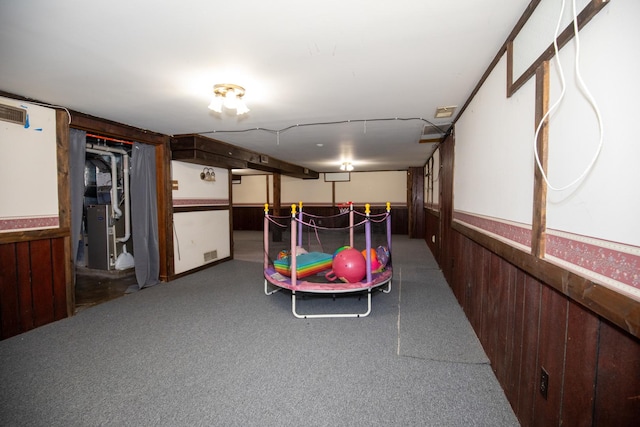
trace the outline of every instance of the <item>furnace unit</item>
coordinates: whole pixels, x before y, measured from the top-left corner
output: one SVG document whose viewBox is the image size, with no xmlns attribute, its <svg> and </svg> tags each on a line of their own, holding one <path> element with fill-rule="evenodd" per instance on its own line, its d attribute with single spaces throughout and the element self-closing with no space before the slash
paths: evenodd
<svg viewBox="0 0 640 427">
<path fill-rule="evenodd" d="M 110 270 L 114 268 L 118 254 L 113 233 L 118 227 L 118 225 L 122 226 L 122 221 L 115 221 L 115 229 L 113 226 L 111 215 L 111 205 L 89 205 L 87 208 L 87 230 L 89 238 L 88 245 L 88 258 L 87 267 L 93 269 Z"/>
</svg>

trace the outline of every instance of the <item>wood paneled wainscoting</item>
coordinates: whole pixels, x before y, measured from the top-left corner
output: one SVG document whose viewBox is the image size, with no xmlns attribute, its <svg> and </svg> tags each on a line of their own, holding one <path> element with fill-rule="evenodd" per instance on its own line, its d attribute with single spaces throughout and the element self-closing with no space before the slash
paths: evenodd
<svg viewBox="0 0 640 427">
<path fill-rule="evenodd" d="M 425 208 L 425 214 L 424 216 L 425 224 L 424 228 L 425 232 L 425 240 L 429 248 L 436 259 L 440 259 L 440 239 L 441 241 L 440 232 L 440 215 L 439 211 L 434 210 Z"/>
<path fill-rule="evenodd" d="M 65 241 L 68 237 L 54 237 L 5 243 L 0 243 L 0 339 L 4 339 L 69 316 L 68 308 L 73 305 L 68 300 L 68 281 L 65 269 L 69 258 L 65 251 Z"/>
<path fill-rule="evenodd" d="M 635 426 L 640 418 L 640 339 L 612 323 L 483 246 L 454 228 L 452 232 L 452 277 L 446 278 L 471 323 L 491 362 L 492 367 L 522 425 L 564 425 L 579 426 L 602 425 Z M 543 375 L 547 375 L 548 383 L 543 385 Z"/>
<path fill-rule="evenodd" d="M 264 206 L 233 206 L 233 230 L 240 230 L 262 231 L 264 224 Z M 406 206 L 395 207 L 391 205 L 391 214 L 392 234 L 408 234 L 408 210 Z M 339 213 L 339 208 L 336 206 L 311 206 L 307 205 L 303 207 L 304 211 L 313 215 L 324 216 L 331 216 Z M 376 206 L 371 206 L 371 214 L 379 214 L 386 211 L 386 207 Z M 279 215 L 285 216 L 290 214 L 290 206 L 283 206 L 280 210 Z M 365 208 L 353 205 L 356 210 L 363 211 Z M 324 226 L 332 226 L 326 224 Z"/>
<path fill-rule="evenodd" d="M 264 226 L 264 207 L 252 206 L 233 206 L 232 210 L 233 226 L 233 230 L 262 231 Z"/>
</svg>

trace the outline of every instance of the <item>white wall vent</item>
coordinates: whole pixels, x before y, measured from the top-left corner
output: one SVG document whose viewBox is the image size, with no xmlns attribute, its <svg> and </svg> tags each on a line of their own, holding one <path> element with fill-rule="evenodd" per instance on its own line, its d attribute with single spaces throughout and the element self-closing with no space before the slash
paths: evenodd
<svg viewBox="0 0 640 427">
<path fill-rule="evenodd" d="M 217 251 L 218 250 L 211 250 L 213 251 L 205 252 L 204 255 L 204 262 L 207 262 L 212 261 L 218 258 Z"/>
<path fill-rule="evenodd" d="M 27 113 L 26 109 L 20 108 L 15 107 L 3 104 L 0 104 L 0 120 L 9 122 L 17 124 L 24 126 L 26 122 Z"/>
</svg>

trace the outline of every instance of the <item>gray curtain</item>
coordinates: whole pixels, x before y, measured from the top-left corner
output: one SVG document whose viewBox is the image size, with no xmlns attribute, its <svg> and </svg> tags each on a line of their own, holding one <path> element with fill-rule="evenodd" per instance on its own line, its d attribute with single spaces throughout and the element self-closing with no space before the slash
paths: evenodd
<svg viewBox="0 0 640 427">
<path fill-rule="evenodd" d="M 131 163 L 130 185 L 131 213 L 131 226 L 134 252 L 135 256 L 135 273 L 139 289 L 159 283 L 160 262 L 159 258 L 156 180 L 155 147 L 134 142 Z"/>
<path fill-rule="evenodd" d="M 84 177 L 84 173 L 86 149 L 86 132 L 78 129 L 70 129 L 69 140 L 69 162 L 71 210 L 71 234 L 73 261 L 75 266 L 78 256 L 78 251 L 82 224 L 85 186 Z"/>
</svg>

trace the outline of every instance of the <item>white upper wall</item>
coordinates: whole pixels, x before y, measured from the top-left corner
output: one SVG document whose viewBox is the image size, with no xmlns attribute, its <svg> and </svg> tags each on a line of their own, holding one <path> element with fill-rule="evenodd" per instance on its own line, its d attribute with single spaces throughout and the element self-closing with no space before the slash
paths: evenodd
<svg viewBox="0 0 640 427">
<path fill-rule="evenodd" d="M 533 197 L 533 154 L 532 150 L 534 134 L 535 82 L 531 79 L 511 98 L 506 98 L 506 56 L 500 61 L 456 124 L 455 135 L 454 209 L 531 225 Z"/>
<path fill-rule="evenodd" d="M 554 33 L 560 17 L 562 2 L 557 0 L 541 0 L 532 15 L 526 23 L 514 41 L 513 70 L 514 76 L 514 81 L 553 43 Z M 560 22 L 560 32 L 570 25 L 573 19 L 572 6 L 573 0 L 565 0 L 564 7 Z M 576 13 L 580 12 L 591 0 L 575 0 L 576 9 Z"/>
<path fill-rule="evenodd" d="M 382 204 L 389 202 L 405 206 L 407 203 L 407 171 L 386 171 L 384 172 L 365 172 L 351 173 L 351 178 L 349 182 L 335 182 L 335 197 L 336 203 L 341 203 L 350 201 L 354 203 L 361 204 L 367 203 L 374 204 Z"/>
<path fill-rule="evenodd" d="M 267 192 L 267 188 L 271 193 L 271 185 L 268 181 L 268 175 L 246 175 L 241 177 L 240 183 L 236 184 L 232 184 L 233 200 L 234 204 L 263 204 L 268 203 Z"/>
<path fill-rule="evenodd" d="M 384 204 L 388 202 L 398 205 L 406 206 L 406 185 L 407 175 L 406 171 L 384 171 L 380 172 L 350 172 L 350 182 L 325 182 L 323 173 L 318 180 L 306 180 L 283 176 L 281 180 L 281 200 L 283 206 L 297 204 L 301 201 L 305 204 L 314 204 L 331 205 L 333 198 L 333 188 L 335 184 L 335 204 L 344 203 L 349 201 L 359 204 Z M 236 184 L 232 186 L 234 204 L 252 204 L 256 205 L 263 204 L 267 198 L 267 188 L 264 175 L 255 175 L 251 176 L 243 176 L 240 184 Z M 273 202 L 272 187 L 272 179 L 269 179 L 269 202 Z"/>
<path fill-rule="evenodd" d="M 640 214 L 640 194 L 637 187 L 640 180 L 640 145 L 637 141 L 635 121 L 639 114 L 640 85 L 638 77 L 640 66 L 637 43 L 640 39 L 640 3 L 636 0 L 617 0 L 611 2 L 579 32 L 581 74 L 600 111 L 604 128 L 603 149 L 593 168 L 582 182 L 564 191 L 549 190 L 547 198 L 547 228 L 640 247 L 640 228 L 636 225 Z M 532 213 L 534 117 L 534 79 L 530 79 L 513 97 L 506 98 L 506 61 L 503 57 L 456 124 L 455 143 L 454 209 L 530 224 Z M 549 158 L 548 175 L 552 186 L 560 187 L 570 183 L 584 171 L 596 152 L 599 140 L 599 129 L 595 112 L 576 83 L 575 38 L 563 48 L 559 54 L 566 81 L 566 96 L 558 110 L 551 116 L 549 126 Z M 558 68 L 554 59 L 551 63 L 550 90 L 550 105 L 557 100 L 561 91 Z M 527 25 L 525 31 L 546 39 L 543 26 Z"/>
<path fill-rule="evenodd" d="M 172 191 L 174 202 L 177 200 L 189 200 L 200 201 L 204 204 L 211 204 L 208 202 L 214 200 L 223 201 L 228 201 L 229 197 L 228 181 L 229 179 L 229 170 L 215 167 L 205 167 L 200 165 L 178 161 L 171 161 L 171 179 L 178 182 L 178 189 Z M 200 179 L 200 174 L 207 169 L 214 172 L 216 177 L 215 181 L 207 181 Z"/>
<path fill-rule="evenodd" d="M 27 109 L 27 125 L 21 125 L 0 120 L 0 149 L 2 153 L 0 160 L 0 221 L 10 221 L 12 225 L 7 230 L 0 226 L 0 231 L 15 231 L 16 227 L 21 227 L 19 219 L 56 218 L 56 227 L 58 214 L 58 189 L 56 143 L 56 117 L 55 110 L 28 103 L 6 98 L 0 97 L 0 103 L 14 107 Z M 46 226 L 34 228 L 51 228 Z M 26 224 L 25 228 L 33 228 Z"/>
<path fill-rule="evenodd" d="M 640 229 L 637 225 L 640 214 L 640 192 L 637 187 L 640 182 L 640 144 L 637 137 L 636 121 L 640 113 L 638 102 L 640 95 L 638 43 L 640 39 L 640 2 L 636 0 L 616 0 L 611 2 L 580 31 L 580 69 L 582 78 L 601 112 L 604 131 L 603 147 L 593 169 L 582 183 L 565 191 L 548 191 L 547 227 L 640 247 Z M 549 180 L 554 187 L 561 187 L 571 182 L 583 172 L 596 152 L 599 140 L 599 128 L 594 110 L 575 83 L 575 40 L 561 50 L 560 58 L 566 81 L 566 97 L 550 120 L 549 131 Z M 555 60 L 551 64 L 551 87 L 550 100 L 552 104 L 558 99 L 561 88 Z"/>
<path fill-rule="evenodd" d="M 305 180 L 286 176 L 282 176 L 281 183 L 281 197 L 282 205 L 296 204 L 301 201 L 305 204 L 319 203 L 324 204 L 331 203 L 332 197 L 332 183 L 324 181 L 322 173 L 319 179 Z"/>
</svg>

